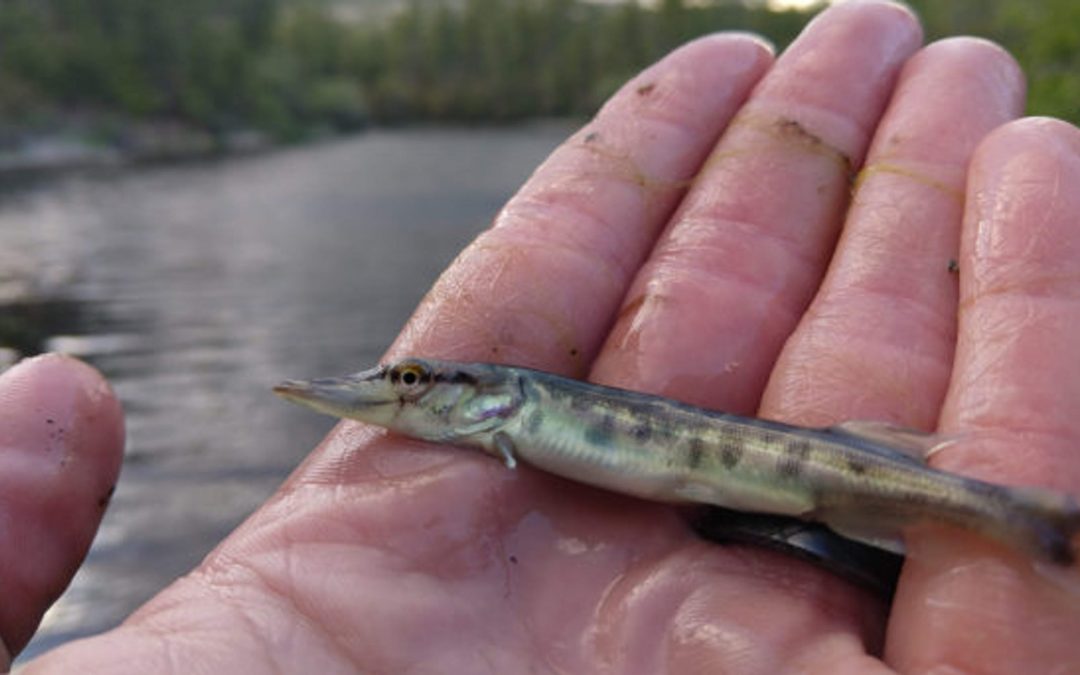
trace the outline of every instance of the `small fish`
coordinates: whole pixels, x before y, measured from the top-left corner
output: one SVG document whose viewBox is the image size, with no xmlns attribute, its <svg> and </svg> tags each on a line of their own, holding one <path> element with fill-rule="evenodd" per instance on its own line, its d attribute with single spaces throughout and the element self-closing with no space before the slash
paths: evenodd
<svg viewBox="0 0 1080 675">
<path fill-rule="evenodd" d="M 822 523 L 842 535 L 892 552 L 903 552 L 903 529 L 921 522 L 943 523 L 979 533 L 1055 565 L 1071 566 L 1079 555 L 1072 538 L 1080 531 L 1080 508 L 1071 497 L 1047 490 L 993 484 L 930 468 L 924 458 L 943 443 L 939 437 L 877 423 L 851 422 L 825 428 L 808 428 L 712 411 L 655 396 L 578 381 L 531 369 L 479 363 L 463 363 L 410 358 L 349 376 L 285 382 L 274 388 L 280 396 L 323 413 L 375 424 L 414 438 L 480 449 L 502 459 L 511 469 L 519 458 L 540 469 L 580 482 L 655 501 L 710 504 L 737 510 L 783 515 Z"/>
</svg>

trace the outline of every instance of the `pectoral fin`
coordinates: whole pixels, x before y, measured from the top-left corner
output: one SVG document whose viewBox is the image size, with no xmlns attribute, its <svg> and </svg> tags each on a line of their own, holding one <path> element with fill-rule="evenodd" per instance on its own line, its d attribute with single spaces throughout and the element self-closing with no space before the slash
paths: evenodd
<svg viewBox="0 0 1080 675">
<path fill-rule="evenodd" d="M 507 468 L 512 470 L 516 468 L 516 460 L 514 454 L 516 451 L 513 441 L 508 434 L 502 431 L 498 431 L 493 436 L 494 447 L 502 458 Z"/>
</svg>

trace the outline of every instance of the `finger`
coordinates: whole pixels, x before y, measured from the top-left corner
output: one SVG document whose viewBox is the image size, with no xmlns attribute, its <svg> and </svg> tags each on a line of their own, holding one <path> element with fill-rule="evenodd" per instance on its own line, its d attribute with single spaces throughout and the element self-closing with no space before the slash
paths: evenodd
<svg viewBox="0 0 1080 675">
<path fill-rule="evenodd" d="M 808 303 L 828 260 L 846 202 L 852 168 L 858 166 L 902 64 L 918 45 L 921 32 L 912 14 L 896 5 L 881 3 L 842 4 L 820 14 L 780 58 L 719 143 L 667 231 L 634 282 L 593 376 L 601 380 L 625 384 L 741 413 L 754 410 L 776 355 Z"/>
<path fill-rule="evenodd" d="M 972 162 L 961 246 L 959 334 L 954 368 L 941 419 L 941 428 L 977 438 L 979 443 L 958 444 L 934 457 L 937 466 L 997 482 L 1045 485 L 1075 492 L 1080 491 L 1080 429 L 1075 416 L 1080 403 L 1080 361 L 1075 357 L 1080 318 L 1080 133 L 1066 123 L 1031 118 L 1002 127 L 981 145 Z M 904 574 L 894 610 L 887 655 L 904 672 L 926 671 L 943 662 L 963 672 L 1065 672 L 1064 664 L 1080 664 L 1080 610 L 1075 597 L 1036 575 L 1029 561 L 973 537 L 957 536 L 910 542 L 916 554 Z"/>
<path fill-rule="evenodd" d="M 685 45 L 629 81 L 588 124 L 553 153 L 502 210 L 493 225 L 464 250 L 436 282 L 388 352 L 392 358 L 411 354 L 468 360 L 505 362 L 581 376 L 593 358 L 634 272 L 715 141 L 773 59 L 767 46 L 754 37 L 738 34 L 716 34 Z M 341 472 L 335 458 L 364 442 L 362 427 L 341 425 L 324 452 L 312 455 L 318 466 L 304 467 L 297 473 L 303 481 L 327 471 Z M 351 462 L 349 480 L 361 480 L 379 473 L 367 464 Z"/>
<path fill-rule="evenodd" d="M 123 426 L 120 405 L 99 373 L 73 359 L 51 354 L 19 363 L 0 376 L 0 581 L 4 590 L 0 606 L 0 639 L 13 655 L 27 643 L 43 613 L 67 585 L 87 551 L 116 481 L 123 449 Z"/>
<path fill-rule="evenodd" d="M 462 253 L 431 290 L 391 351 L 395 353 L 413 352 L 465 359 L 509 362 L 580 374 L 593 358 L 630 279 L 709 149 L 772 59 L 762 42 L 746 35 L 724 34 L 699 39 L 676 51 L 626 84 L 591 122 L 552 155 L 497 217 L 495 224 Z"/>
<path fill-rule="evenodd" d="M 617 325 L 594 368 L 593 378 L 725 409 L 752 410 L 781 344 L 790 333 L 824 270 L 849 189 L 849 167 L 859 163 L 900 67 L 919 42 L 919 26 L 908 12 L 888 3 L 851 3 L 823 12 L 779 59 L 729 129 L 631 288 Z M 638 589 L 623 616 L 641 615 L 662 598 L 672 617 L 660 623 L 678 627 L 706 625 L 724 640 L 688 640 L 674 653 L 685 671 L 693 660 L 720 670 L 778 672 L 792 668 L 840 672 L 839 660 L 856 672 L 871 672 L 865 649 L 881 641 L 881 608 L 833 576 L 769 553 L 713 547 L 696 551 L 700 560 L 726 563 L 707 576 L 688 564 L 685 572 L 699 582 L 693 592 L 657 582 L 646 592 Z M 770 644 L 771 650 L 740 649 L 745 644 Z"/>
<path fill-rule="evenodd" d="M 948 262 L 957 257 L 966 169 L 978 140 L 1022 111 L 1024 90 L 1022 74 L 1010 56 L 993 44 L 975 39 L 952 39 L 927 46 L 906 64 L 890 106 L 877 132 L 856 190 L 843 232 L 827 274 L 811 306 L 783 350 L 762 402 L 762 413 L 809 425 L 827 425 L 847 418 L 892 421 L 906 426 L 933 429 L 949 377 L 955 340 L 956 276 Z"/>
</svg>

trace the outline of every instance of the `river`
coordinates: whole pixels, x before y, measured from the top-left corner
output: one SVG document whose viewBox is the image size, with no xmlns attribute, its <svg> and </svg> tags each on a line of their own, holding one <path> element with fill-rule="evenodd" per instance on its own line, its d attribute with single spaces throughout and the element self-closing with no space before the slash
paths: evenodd
<svg viewBox="0 0 1080 675">
<path fill-rule="evenodd" d="M 338 373 L 372 364 L 381 354 L 441 269 L 484 227 L 532 169 L 573 127 L 562 122 L 501 129 L 430 129 L 374 132 L 356 137 L 218 161 L 69 175 L 0 186 L 0 313 L 17 316 L 26 329 L 13 346 L 25 353 L 48 349 L 74 353 L 99 367 L 115 386 L 126 410 L 128 442 L 121 479 L 88 558 L 68 590 L 50 611 L 20 661 L 66 641 L 112 628 L 136 607 L 198 562 L 213 546 L 263 501 L 331 426 L 332 422 L 275 399 L 268 387 L 285 377 Z"/>
</svg>

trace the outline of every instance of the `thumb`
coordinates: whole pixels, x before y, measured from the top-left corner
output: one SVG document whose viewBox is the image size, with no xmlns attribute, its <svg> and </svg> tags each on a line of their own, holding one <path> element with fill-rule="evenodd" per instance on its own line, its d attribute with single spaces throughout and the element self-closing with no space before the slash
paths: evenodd
<svg viewBox="0 0 1080 675">
<path fill-rule="evenodd" d="M 0 673 L 10 667 L 10 660 L 28 643 L 44 612 L 67 586 L 87 552 L 117 479 L 123 450 L 123 418 L 120 405 L 108 384 L 96 370 L 74 359 L 58 355 L 46 355 L 21 362 L 0 375 L 0 585 L 5 589 L 0 608 Z"/>
</svg>

